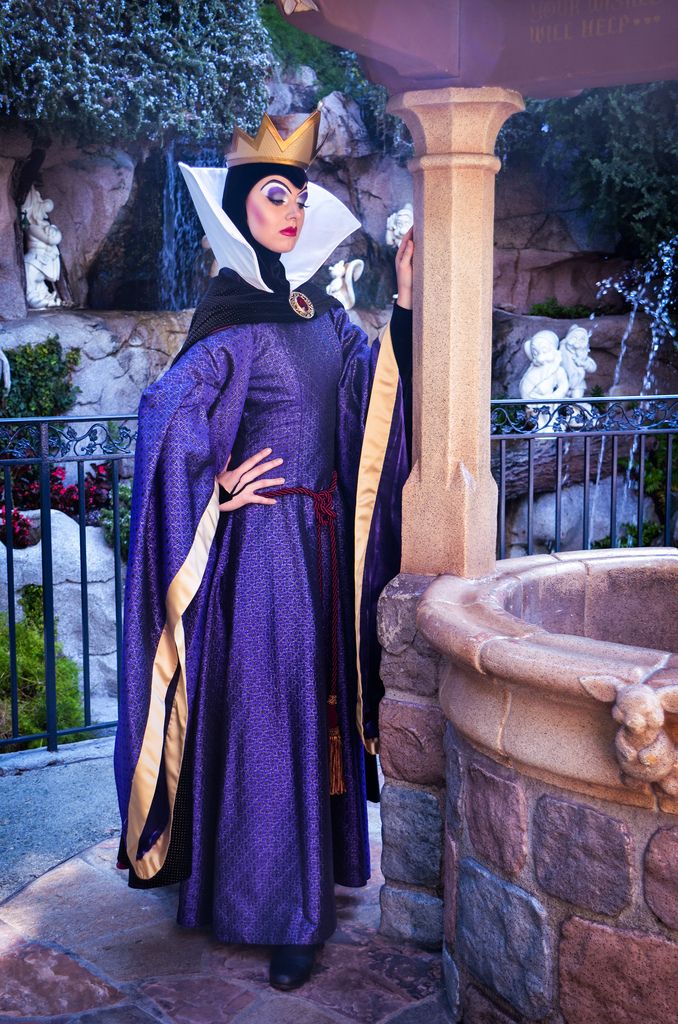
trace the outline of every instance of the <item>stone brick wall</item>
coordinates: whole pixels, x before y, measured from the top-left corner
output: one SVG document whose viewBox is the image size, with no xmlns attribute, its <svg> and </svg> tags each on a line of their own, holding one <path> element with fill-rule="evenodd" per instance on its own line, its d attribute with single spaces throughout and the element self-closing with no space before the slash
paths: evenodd
<svg viewBox="0 0 678 1024">
<path fill-rule="evenodd" d="M 444 833 L 444 971 L 449 1001 L 467 1024 L 502 1024 L 534 1020 L 564 1024 L 665 1024 L 678 1022 L 678 829 L 674 816 L 575 795 L 523 775 L 484 756 L 459 737 L 448 722 L 445 733 L 447 809 Z"/>
<path fill-rule="evenodd" d="M 433 577 L 402 574 L 390 583 L 379 600 L 379 626 L 385 694 L 380 717 L 381 762 L 386 780 L 382 793 L 383 874 L 381 930 L 384 934 L 442 950 L 444 977 L 452 1019 L 469 1024 L 518 1024 L 533 1021 L 570 1024 L 678 1024 L 678 821 L 674 815 L 579 795 L 520 773 L 476 750 L 446 722 L 438 704 L 438 683 L 443 671 L 442 658 L 416 629 L 416 607 Z"/>
<path fill-rule="evenodd" d="M 386 881 L 381 892 L 381 931 L 387 936 L 407 939 L 427 947 L 440 948 L 443 940 L 443 837 L 445 810 L 445 763 L 443 747 L 444 719 L 438 703 L 438 675 L 441 658 L 416 630 L 415 615 L 419 598 L 431 581 L 429 576 L 400 575 L 386 587 L 379 601 L 379 637 L 382 647 L 381 673 L 386 691 L 380 710 L 381 764 L 385 779 L 381 797 L 382 836 L 383 840 L 382 868 Z"/>
</svg>

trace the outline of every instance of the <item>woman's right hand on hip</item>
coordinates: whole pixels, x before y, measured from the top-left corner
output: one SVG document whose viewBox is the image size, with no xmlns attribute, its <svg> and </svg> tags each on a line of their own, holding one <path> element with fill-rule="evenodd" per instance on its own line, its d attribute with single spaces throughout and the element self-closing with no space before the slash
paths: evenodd
<svg viewBox="0 0 678 1024">
<path fill-rule="evenodd" d="M 229 454 L 225 467 L 217 477 L 218 482 L 232 497 L 218 505 L 221 511 L 233 511 L 249 503 L 274 504 L 277 500 L 257 493 L 258 489 L 282 485 L 285 481 L 285 477 L 275 478 L 264 477 L 260 480 L 262 474 L 283 462 L 282 457 L 262 462 L 261 460 L 271 453 L 272 448 L 265 448 L 247 459 L 238 468 L 228 469 L 232 454 Z"/>
</svg>

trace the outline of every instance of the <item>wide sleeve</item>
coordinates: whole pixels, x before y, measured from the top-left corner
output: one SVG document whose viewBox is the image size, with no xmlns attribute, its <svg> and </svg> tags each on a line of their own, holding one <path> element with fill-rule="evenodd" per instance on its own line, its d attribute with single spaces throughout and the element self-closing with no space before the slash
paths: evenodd
<svg viewBox="0 0 678 1024">
<path fill-rule="evenodd" d="M 388 581 L 400 572 L 402 489 L 409 473 L 404 417 L 403 389 L 389 328 L 370 345 L 364 332 L 350 321 L 343 310 L 333 313 L 337 332 L 342 342 L 343 364 L 338 393 L 336 456 L 340 490 L 353 521 L 353 542 L 354 608 L 358 694 L 356 721 L 365 749 L 371 754 L 378 753 L 378 706 L 384 691 L 379 673 L 380 653 L 376 627 L 378 597 Z"/>
<path fill-rule="evenodd" d="M 253 327 L 230 327 L 197 343 L 159 380 L 144 391 L 139 408 L 124 611 L 123 672 L 114 761 L 124 843 L 128 860 L 139 878 L 150 879 L 162 868 L 168 849 L 176 794 L 195 683 L 190 667 L 201 644 L 200 623 L 205 619 L 195 605 L 204 599 L 219 511 L 217 475 L 223 468 L 237 433 L 248 388 L 253 352 Z M 191 604 L 190 628 L 183 617 Z"/>
</svg>

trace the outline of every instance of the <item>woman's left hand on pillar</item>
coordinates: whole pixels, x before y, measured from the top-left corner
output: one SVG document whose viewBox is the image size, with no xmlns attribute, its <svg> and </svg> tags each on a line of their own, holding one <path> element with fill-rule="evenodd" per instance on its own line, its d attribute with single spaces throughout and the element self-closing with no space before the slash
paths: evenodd
<svg viewBox="0 0 678 1024">
<path fill-rule="evenodd" d="M 410 228 L 404 236 L 397 251 L 395 259 L 398 292 L 397 305 L 405 309 L 412 309 L 413 258 L 414 252 L 413 228 Z"/>
</svg>

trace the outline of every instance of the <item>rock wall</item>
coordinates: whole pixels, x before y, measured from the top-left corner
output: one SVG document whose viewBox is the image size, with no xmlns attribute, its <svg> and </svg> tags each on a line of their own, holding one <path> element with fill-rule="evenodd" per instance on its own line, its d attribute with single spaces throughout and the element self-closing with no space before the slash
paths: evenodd
<svg viewBox="0 0 678 1024">
<path fill-rule="evenodd" d="M 444 971 L 449 1002 L 469 1024 L 490 1020 L 508 1024 L 532 1020 L 586 1024 L 664 1024 L 675 1017 L 676 979 L 678 972 L 678 899 L 674 876 L 678 866 L 678 832 L 673 815 L 581 797 L 534 780 L 494 762 L 460 739 L 448 722 L 446 733 L 448 814 L 445 829 Z"/>
<path fill-rule="evenodd" d="M 53 141 L 41 157 L 26 134 L 4 132 L 0 174 L 0 322 L 0 348 L 43 338 L 45 330 L 55 330 L 66 347 L 81 346 L 84 360 L 75 381 L 83 390 L 75 412 L 131 411 L 142 389 L 161 371 L 180 342 L 188 317 L 184 314 L 134 313 L 131 307 L 149 309 L 158 299 L 158 249 L 163 239 L 163 175 L 168 156 L 156 150 L 139 158 L 119 150 Z M 540 328 L 551 328 L 562 336 L 571 322 L 526 316 L 533 303 L 554 296 L 561 304 L 595 304 L 596 281 L 624 269 L 612 256 L 615 238 L 591 232 L 589 219 L 568 194 L 566 182 L 525 163 L 509 162 L 497 177 L 495 229 L 495 305 L 493 397 L 516 397 L 521 376 L 528 365 L 522 342 Z M 386 217 L 413 197 L 409 170 L 390 154 L 375 152 L 356 102 L 338 92 L 322 99 L 321 149 L 311 175 L 347 203 L 360 219 L 363 227 L 338 248 L 332 259 L 364 258 L 367 268 L 356 284 L 357 303 L 351 317 L 373 337 L 387 321 L 395 288 L 394 251 L 385 245 Z M 91 304 L 113 312 L 26 315 L 20 238 L 15 212 L 20 176 L 34 162 L 44 194 L 55 201 L 53 218 L 63 232 L 62 252 L 70 290 L 76 304 Z M 610 393 L 626 316 L 602 316 L 592 323 L 592 351 L 599 368 L 588 379 L 588 386 Z M 311 68 L 301 68 L 270 83 L 271 108 L 291 121 L 302 119 L 313 104 L 317 81 Z M 648 323 L 639 316 L 630 337 L 616 394 L 640 391 L 650 347 Z M 194 224 L 192 240 L 178 231 L 179 243 L 188 253 L 197 295 L 205 282 L 208 263 Z M 656 358 L 656 392 L 678 392 L 678 365 L 670 344 Z M 320 286 L 330 281 L 327 267 L 316 275 Z"/>
<path fill-rule="evenodd" d="M 495 213 L 494 305 L 511 312 L 528 314 L 533 304 L 554 296 L 561 305 L 581 304 L 594 308 L 598 306 L 597 293 L 599 280 L 620 275 L 629 263 L 614 257 L 615 240 L 613 232 L 594 229 L 586 212 L 569 194 L 567 180 L 546 172 L 540 167 L 525 161 L 510 160 L 497 176 Z M 614 298 L 605 297 L 607 303 L 614 302 Z"/>
<path fill-rule="evenodd" d="M 26 314 L 21 234 L 18 205 L 24 198 L 23 193 L 34 180 L 43 196 L 55 201 L 51 219 L 62 232 L 61 252 L 65 287 L 76 305 L 86 305 L 88 295 L 87 273 L 122 210 L 129 201 L 134 182 L 135 160 L 130 154 L 112 147 L 94 146 L 76 146 L 73 142 L 55 140 L 38 149 L 30 137 L 20 130 L 2 132 L 0 136 L 0 238 L 0 319 L 15 319 Z M 30 182 L 24 175 L 29 172 Z"/>
<path fill-rule="evenodd" d="M 86 543 L 89 645 L 87 654 L 90 677 L 93 719 L 106 720 L 117 718 L 117 657 L 114 552 L 104 539 L 102 527 L 88 526 L 85 530 Z M 80 535 L 78 522 L 60 511 L 51 510 L 53 592 L 58 642 L 62 645 L 63 654 L 77 663 L 82 690 L 84 656 L 80 569 Z M 13 550 L 15 609 L 18 621 L 24 616 L 18 599 L 26 585 L 42 585 L 42 544 L 39 531 L 39 513 L 26 513 L 36 526 L 37 543 L 26 548 Z M 5 545 L 0 543 L 0 579 L 7 580 L 7 554 Z M 3 585 L 0 589 L 0 611 L 6 612 L 8 607 L 7 589 Z"/>
<path fill-rule="evenodd" d="M 18 186 L 18 169 L 29 156 L 31 149 L 30 139 L 22 132 L 14 131 L 1 133 L 0 155 L 0 318 L 24 317 L 26 313 L 25 282 L 22 253 L 23 247 L 21 232 L 19 226 L 16 194 Z"/>
<path fill-rule="evenodd" d="M 82 147 L 54 144 L 48 149 L 41 173 L 43 195 L 54 200 L 53 220 L 61 230 L 63 237 L 60 249 L 68 275 L 68 284 L 76 306 L 85 306 L 88 302 L 88 272 L 112 229 L 121 211 L 128 203 L 133 190 L 136 161 L 130 154 L 119 149 L 103 147 Z"/>
<path fill-rule="evenodd" d="M 81 389 L 71 413 L 78 414 L 135 413 L 142 391 L 164 371 L 184 340 L 192 314 L 190 310 L 177 313 L 141 313 L 89 312 L 74 310 L 30 311 L 26 318 L 0 323 L 0 349 L 9 350 L 19 345 L 43 341 L 50 334 L 56 334 L 64 350 L 81 348 L 81 361 L 73 376 L 73 382 Z"/>
<path fill-rule="evenodd" d="M 584 484 L 576 483 L 562 487 L 560 495 L 560 533 L 558 551 L 581 550 L 612 535 L 612 524 L 616 523 L 616 535 L 619 539 L 626 534 L 629 524 L 636 525 L 638 515 L 638 492 L 636 487 L 625 488 L 623 478 L 619 485 L 614 506 L 615 514 L 612 518 L 612 477 L 607 475 L 596 484 L 595 479 L 590 482 L 588 501 L 589 512 L 588 537 L 584 538 L 584 510 L 586 506 Z M 530 554 L 549 553 L 555 549 L 557 495 L 555 491 L 548 491 L 534 497 L 528 531 L 528 497 L 524 496 L 507 503 L 506 516 L 505 548 L 507 558 Z M 643 504 L 643 524 L 660 523 L 652 498 L 645 496 Z M 553 453 L 551 449 L 548 458 L 553 472 Z M 531 551 L 528 545 L 531 533 Z"/>
</svg>

